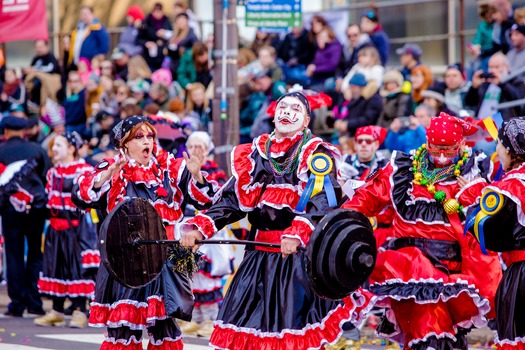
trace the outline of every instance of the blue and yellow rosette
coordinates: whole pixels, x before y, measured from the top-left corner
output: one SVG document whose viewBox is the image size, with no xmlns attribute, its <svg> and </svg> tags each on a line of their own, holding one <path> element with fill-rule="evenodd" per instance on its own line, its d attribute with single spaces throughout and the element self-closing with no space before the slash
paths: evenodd
<svg viewBox="0 0 525 350">
<path fill-rule="evenodd" d="M 337 206 L 337 201 L 334 189 L 329 176 L 333 168 L 333 164 L 332 160 L 328 155 L 320 153 L 313 155 L 308 165 L 311 174 L 299 201 L 296 207 L 296 211 L 304 211 L 309 199 L 324 189 L 325 190 L 330 207 L 334 207 Z"/>
<path fill-rule="evenodd" d="M 484 254 L 488 254 L 488 253 L 485 247 L 484 230 L 484 224 L 486 220 L 500 211 L 504 204 L 504 195 L 493 190 L 489 190 L 484 192 L 481 198 L 479 207 L 469 216 L 465 225 L 465 233 L 473 227 L 475 238 L 479 241 L 481 249 Z"/>
</svg>

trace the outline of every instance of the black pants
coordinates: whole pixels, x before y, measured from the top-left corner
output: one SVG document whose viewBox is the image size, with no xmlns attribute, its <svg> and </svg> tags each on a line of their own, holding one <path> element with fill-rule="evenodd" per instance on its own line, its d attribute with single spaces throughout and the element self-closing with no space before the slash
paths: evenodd
<svg viewBox="0 0 525 350">
<path fill-rule="evenodd" d="M 42 302 L 39 294 L 37 285 L 39 274 L 42 270 L 43 261 L 42 246 L 42 236 L 45 220 L 46 209 L 33 209 L 28 213 L 22 213 L 15 211 L 11 205 L 7 205 L 1 210 L 2 222 L 2 228 L 5 239 L 5 249 L 7 268 L 7 282 L 8 295 L 11 300 L 8 309 L 15 314 L 21 314 L 26 308 L 30 311 L 38 311 L 42 309 Z M 27 260 L 25 260 L 25 254 L 24 250 L 26 239 L 28 248 L 27 255 Z"/>
</svg>

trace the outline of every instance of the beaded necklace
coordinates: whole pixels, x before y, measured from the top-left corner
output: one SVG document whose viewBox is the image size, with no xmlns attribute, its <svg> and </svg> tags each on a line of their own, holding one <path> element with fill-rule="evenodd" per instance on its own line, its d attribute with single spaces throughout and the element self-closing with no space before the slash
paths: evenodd
<svg viewBox="0 0 525 350">
<path fill-rule="evenodd" d="M 456 164 L 452 164 L 444 168 L 438 168 L 430 170 L 428 167 L 428 162 L 426 144 L 424 144 L 417 149 L 413 158 L 411 171 L 412 170 L 414 174 L 413 183 L 426 187 L 427 191 L 434 196 L 434 198 L 438 203 L 442 203 L 447 214 L 454 214 L 463 210 L 463 208 L 456 199 L 446 199 L 446 194 L 443 190 L 436 191 L 435 184 L 442 181 L 453 177 L 457 177 L 461 175 L 461 167 L 468 161 L 468 152 L 464 151 L 461 159 L 458 160 Z"/>
<path fill-rule="evenodd" d="M 265 143 L 265 154 L 268 158 L 270 163 L 273 174 L 277 176 L 282 176 L 291 173 L 295 171 L 299 163 L 299 153 L 302 148 L 311 137 L 311 134 L 305 129 L 300 143 L 296 146 L 294 151 L 292 155 L 284 160 L 282 163 L 277 162 L 276 160 L 271 157 L 271 138 L 275 135 L 275 131 L 271 133 Z"/>
</svg>

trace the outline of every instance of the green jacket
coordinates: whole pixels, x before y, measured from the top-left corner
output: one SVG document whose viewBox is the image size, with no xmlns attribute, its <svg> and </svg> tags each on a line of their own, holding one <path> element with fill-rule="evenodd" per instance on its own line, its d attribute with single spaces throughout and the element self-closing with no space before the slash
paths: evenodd
<svg viewBox="0 0 525 350">
<path fill-rule="evenodd" d="M 190 49 L 185 52 L 181 58 L 179 66 L 177 69 L 177 80 L 181 87 L 185 89 L 188 84 L 194 83 L 197 79 L 197 72 L 194 65 L 192 57 L 192 49 Z"/>
</svg>

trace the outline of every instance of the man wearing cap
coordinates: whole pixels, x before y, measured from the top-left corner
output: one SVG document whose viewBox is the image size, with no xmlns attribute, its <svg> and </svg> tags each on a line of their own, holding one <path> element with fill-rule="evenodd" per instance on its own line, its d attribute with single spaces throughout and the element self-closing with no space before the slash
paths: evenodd
<svg viewBox="0 0 525 350">
<path fill-rule="evenodd" d="M 353 137 L 357 128 L 369 125 L 375 125 L 381 113 L 383 105 L 382 99 L 378 92 L 377 87 L 368 87 L 366 79 L 362 73 L 356 73 L 351 78 L 349 82 L 349 86 L 343 93 L 345 97 L 345 101 L 341 105 L 334 108 L 334 116 L 336 120 L 334 127 L 342 133 Z"/>
<path fill-rule="evenodd" d="M 487 317 L 494 317 L 494 298 L 501 271 L 497 254 L 483 255 L 476 245 L 473 237 L 463 234 L 464 209 L 475 202 L 475 195 L 467 195 L 481 191 L 485 182 L 481 177 L 486 176 L 490 167 L 485 163 L 486 157 L 483 153 L 473 153 L 465 147 L 465 136 L 473 134 L 477 129 L 462 120 L 442 113 L 439 117 L 434 117 L 427 131 L 427 142 L 410 154 L 394 152 L 389 164 L 374 175 L 342 207 L 357 210 L 370 217 L 377 216 L 385 206 L 391 205 L 395 211 L 390 239 L 384 243 L 379 251 L 369 290 L 375 296 L 376 306 L 388 308 L 387 316 L 377 328 L 378 333 L 411 349 L 467 349 L 466 329 L 485 326 Z M 472 190 L 467 193 L 461 188 L 466 186 Z"/>
<path fill-rule="evenodd" d="M 520 25 L 514 24 L 511 28 L 511 34 L 510 39 L 513 47 L 506 55 L 509 62 L 510 72 L 512 73 L 521 70 L 525 67 L 525 25 Z M 523 82 L 525 79 L 525 72 L 519 75 L 519 76 Z"/>
<path fill-rule="evenodd" d="M 111 59 L 114 63 L 115 71 L 115 76 L 122 80 L 127 81 L 128 75 L 128 64 L 130 57 L 123 48 L 116 47 L 112 52 Z"/>
<path fill-rule="evenodd" d="M 5 239 L 8 285 L 8 294 L 11 301 L 5 314 L 10 316 L 21 317 L 26 309 L 30 313 L 43 315 L 42 302 L 37 287 L 39 274 L 42 269 L 42 261 L 43 257 L 41 249 L 42 236 L 46 215 L 46 195 L 44 187 L 46 182 L 46 174 L 50 167 L 51 163 L 45 151 L 38 145 L 24 140 L 27 120 L 19 117 L 7 116 L 2 119 L 2 124 L 6 141 L 0 145 L 0 163 L 8 167 L 16 167 L 15 174 L 10 180 L 17 178 L 16 173 L 22 174 L 18 178 L 18 190 L 13 193 L 2 193 L 9 197 L 0 208 L 0 215 L 2 219 L 2 229 Z M 27 241 L 27 261 L 25 257 L 25 245 Z"/>
<path fill-rule="evenodd" d="M 403 76 L 405 81 L 410 81 L 411 70 L 415 67 L 421 64 L 420 57 L 421 59 L 422 51 L 418 44 L 407 43 L 402 47 L 396 50 L 396 54 L 400 57 L 400 62 L 402 66 L 401 72 Z"/>
<path fill-rule="evenodd" d="M 236 273 L 221 307 L 210 342 L 215 348 L 235 350 L 280 349 L 318 349 L 329 343 L 335 343 L 341 332 L 341 324 L 353 315 L 356 306 L 349 297 L 340 303 L 321 298 L 312 291 L 312 287 L 305 279 L 304 253 L 298 247 L 305 247 L 319 218 L 337 206 L 337 200 L 341 195 L 340 187 L 336 179 L 341 155 L 333 146 L 312 135 L 308 127 L 311 114 L 311 100 L 301 92 L 291 92 L 280 98 L 269 110 L 275 121 L 275 130 L 270 134 L 263 134 L 251 143 L 237 146 L 232 152 L 232 171 L 234 175 L 222 190 L 220 199 L 204 214 L 199 214 L 183 225 L 181 243 L 185 246 L 195 246 L 195 239 L 208 239 L 225 225 L 236 221 L 247 214 L 252 228 L 249 238 L 262 242 L 280 243 L 280 248 L 249 247 L 240 268 Z M 314 195 L 305 187 L 311 175 L 327 184 Z M 321 96 L 317 101 L 317 107 L 328 105 L 331 100 Z M 321 164 L 325 172 L 319 174 Z"/>
</svg>

